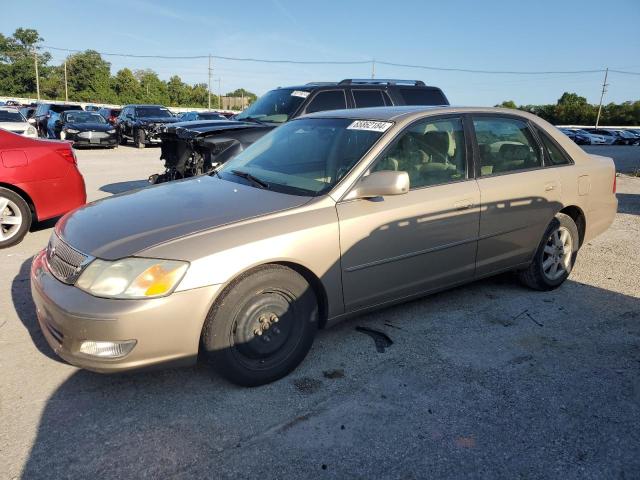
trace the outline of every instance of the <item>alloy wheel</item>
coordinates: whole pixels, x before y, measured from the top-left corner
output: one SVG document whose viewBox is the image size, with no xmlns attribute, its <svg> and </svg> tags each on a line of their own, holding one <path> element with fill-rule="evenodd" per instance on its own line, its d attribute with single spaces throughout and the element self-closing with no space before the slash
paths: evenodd
<svg viewBox="0 0 640 480">
<path fill-rule="evenodd" d="M 556 280 L 566 273 L 570 273 L 573 250 L 573 244 L 571 234 L 567 228 L 562 226 L 552 232 L 547 240 L 543 252 L 543 257 L 542 266 L 544 274 L 549 280 Z"/>
<path fill-rule="evenodd" d="M 0 241 L 5 241 L 10 239 L 18 233 L 23 222 L 22 214 L 17 204 L 5 197 L 0 196 Z"/>
</svg>

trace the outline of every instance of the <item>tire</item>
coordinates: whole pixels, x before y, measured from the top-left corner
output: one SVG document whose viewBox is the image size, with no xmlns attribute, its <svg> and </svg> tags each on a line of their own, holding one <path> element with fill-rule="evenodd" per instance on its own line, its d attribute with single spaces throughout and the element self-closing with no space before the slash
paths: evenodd
<svg viewBox="0 0 640 480">
<path fill-rule="evenodd" d="M 136 147 L 140 149 L 145 147 L 145 134 L 144 130 L 137 130 L 135 133 L 135 140 L 134 142 Z"/>
<path fill-rule="evenodd" d="M 119 141 L 119 145 L 123 145 L 123 146 L 127 145 L 127 140 L 122 133 L 119 133 L 118 137 Z"/>
<path fill-rule="evenodd" d="M 533 260 L 528 268 L 518 273 L 520 281 L 525 285 L 535 290 L 548 291 L 559 287 L 568 277 L 575 263 L 580 241 L 577 226 L 571 217 L 562 213 L 558 213 L 548 226 L 537 249 Z"/>
<path fill-rule="evenodd" d="M 19 195 L 13 191 L 5 188 L 0 188 L 0 249 L 12 246 L 21 242 L 31 226 L 32 220 L 32 213 L 26 201 Z"/>
<path fill-rule="evenodd" d="M 278 265 L 266 265 L 240 277 L 230 284 L 210 311 L 205 321 L 201 338 L 201 352 L 216 372 L 231 382 L 243 386 L 257 386 L 272 382 L 287 375 L 301 363 L 310 349 L 318 329 L 318 305 L 315 293 L 303 276 L 288 268 Z"/>
</svg>

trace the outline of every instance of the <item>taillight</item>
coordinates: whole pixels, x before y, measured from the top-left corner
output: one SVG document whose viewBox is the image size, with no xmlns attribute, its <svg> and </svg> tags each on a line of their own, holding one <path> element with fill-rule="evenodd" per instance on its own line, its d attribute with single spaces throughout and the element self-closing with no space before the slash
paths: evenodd
<svg viewBox="0 0 640 480">
<path fill-rule="evenodd" d="M 61 148 L 63 149 L 58 149 L 57 152 L 59 154 L 66 160 L 70 163 L 74 165 L 77 165 L 77 160 L 75 154 L 75 153 L 72 148 Z"/>
<path fill-rule="evenodd" d="M 611 193 L 615 194 L 616 193 L 617 185 L 617 177 L 615 173 L 614 172 L 613 187 L 613 192 Z"/>
</svg>

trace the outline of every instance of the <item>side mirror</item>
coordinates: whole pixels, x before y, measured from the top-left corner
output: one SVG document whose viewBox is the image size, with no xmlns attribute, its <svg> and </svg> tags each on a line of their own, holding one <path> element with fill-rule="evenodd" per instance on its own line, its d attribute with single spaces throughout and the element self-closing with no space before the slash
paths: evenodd
<svg viewBox="0 0 640 480">
<path fill-rule="evenodd" d="M 33 118 L 29 118 L 27 121 L 29 124 L 34 125 L 36 124 L 36 120 Z"/>
<path fill-rule="evenodd" d="M 376 171 L 360 179 L 354 190 L 347 196 L 347 199 L 383 197 L 383 196 L 404 194 L 409 191 L 410 183 L 408 172 L 402 171 Z"/>
</svg>

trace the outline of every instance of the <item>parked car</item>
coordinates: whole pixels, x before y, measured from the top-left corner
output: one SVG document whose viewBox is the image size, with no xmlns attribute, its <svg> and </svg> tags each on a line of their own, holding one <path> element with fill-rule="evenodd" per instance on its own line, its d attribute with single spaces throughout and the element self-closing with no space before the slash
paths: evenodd
<svg viewBox="0 0 640 480">
<path fill-rule="evenodd" d="M 143 148 L 147 145 L 156 143 L 160 143 L 159 131 L 162 126 L 168 123 L 175 123 L 179 121 L 166 107 L 159 105 L 125 105 L 115 123 L 120 141 L 123 146 L 129 140 L 133 142 L 136 147 Z"/>
<path fill-rule="evenodd" d="M 53 132 L 48 129 L 50 117 L 54 114 L 54 118 L 62 112 L 72 110 L 83 110 L 81 106 L 77 105 L 72 105 L 53 103 L 38 103 L 34 116 L 35 122 L 35 126 L 38 132 L 39 136 L 45 138 L 50 137 Z"/>
<path fill-rule="evenodd" d="M 227 120 L 229 119 L 220 113 L 216 112 L 201 112 L 194 111 L 190 112 L 184 112 L 179 114 L 177 118 L 182 122 L 189 121 L 216 120 Z"/>
<path fill-rule="evenodd" d="M 609 139 L 609 144 L 622 145 L 626 143 L 626 140 L 623 138 L 613 130 L 601 128 L 586 128 L 585 130 L 591 133 L 603 136 Z"/>
<path fill-rule="evenodd" d="M 236 124 L 213 122 L 169 125 L 162 130 L 161 160 L 165 161 L 165 173 L 149 177 L 152 184 L 193 176 L 209 171 L 217 164 L 224 162 L 271 130 L 285 122 L 301 115 L 319 111 L 397 105 L 449 105 L 448 101 L 442 90 L 418 80 L 346 79 L 339 82 L 317 82 L 271 90 L 234 118 Z"/>
<path fill-rule="evenodd" d="M 85 146 L 115 148 L 118 144 L 118 139 L 115 127 L 106 121 L 101 115 L 96 112 L 92 112 L 72 110 L 61 113 L 59 119 L 56 120 L 54 129 L 56 138 L 72 141 L 74 146 Z"/>
<path fill-rule="evenodd" d="M 104 107 L 106 108 L 102 108 L 96 113 L 98 113 L 104 117 L 110 124 L 115 125 L 117 117 L 119 116 L 122 110 L 121 108 L 114 108 Z"/>
<path fill-rule="evenodd" d="M 35 139 L 0 130 L 0 249 L 19 243 L 28 231 L 33 221 L 41 221 L 57 217 L 84 204 L 86 200 L 85 186 L 84 181 L 77 167 L 76 157 L 69 143 L 57 141 Z"/>
<path fill-rule="evenodd" d="M 637 145 L 639 143 L 637 136 L 633 133 L 624 129 L 618 129 L 620 130 L 615 130 L 615 134 L 616 132 L 623 140 L 626 145 Z"/>
<path fill-rule="evenodd" d="M 15 133 L 29 137 L 37 138 L 37 132 L 34 126 L 32 126 L 16 107 L 8 107 L 2 106 L 0 109 L 0 128 Z"/>
<path fill-rule="evenodd" d="M 616 140 L 611 137 L 592 133 L 587 131 L 583 129 L 571 129 L 575 132 L 588 138 L 592 145 L 607 145 L 612 144 Z"/>
<path fill-rule="evenodd" d="M 84 109 L 85 111 L 92 112 L 97 112 L 99 111 L 101 107 L 94 105 L 86 105 Z"/>
<path fill-rule="evenodd" d="M 591 136 L 579 133 L 578 131 L 567 128 L 560 128 L 559 130 L 566 135 L 573 141 L 579 145 L 591 145 Z"/>
<path fill-rule="evenodd" d="M 615 170 L 612 159 L 587 154 L 547 122 L 526 112 L 488 108 L 382 107 L 325 112 L 297 118 L 274 129 L 209 175 L 127 193 L 88 204 L 59 221 L 47 247 L 35 257 L 31 272 L 32 292 L 43 334 L 56 353 L 74 365 L 102 373 L 160 365 L 193 363 L 200 355 L 231 382 L 253 386 L 273 381 L 291 372 L 307 355 L 317 330 L 354 315 L 513 269 L 525 285 L 538 290 L 557 289 L 569 276 L 581 245 L 607 229 L 616 215 Z"/>
</svg>

